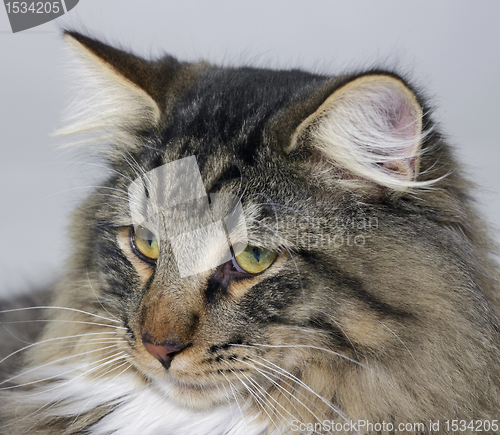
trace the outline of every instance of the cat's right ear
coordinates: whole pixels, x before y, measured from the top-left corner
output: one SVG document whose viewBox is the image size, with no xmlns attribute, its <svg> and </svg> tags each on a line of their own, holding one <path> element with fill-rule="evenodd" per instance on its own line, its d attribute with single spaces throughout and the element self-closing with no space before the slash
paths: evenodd
<svg viewBox="0 0 500 435">
<path fill-rule="evenodd" d="M 68 126 L 60 130 L 58 134 L 92 133 L 98 131 L 105 131 L 112 134 L 114 142 L 122 136 L 125 142 L 130 139 L 127 135 L 132 130 L 145 130 L 158 124 L 165 105 L 165 89 L 167 82 L 174 77 L 181 64 L 173 58 L 168 57 L 159 62 L 151 62 L 87 36 L 71 31 L 64 31 L 64 38 L 72 52 L 76 54 L 78 64 L 71 67 L 70 73 L 77 76 L 72 79 L 81 90 L 81 96 L 69 111 Z"/>
<path fill-rule="evenodd" d="M 311 160 L 317 164 L 311 169 L 320 176 L 331 174 L 337 178 L 339 183 L 356 186 L 377 186 L 395 191 L 403 191 L 413 188 L 430 186 L 435 180 L 423 181 L 419 179 L 423 140 L 425 135 L 422 126 L 423 110 L 409 86 L 401 78 L 385 73 L 373 73 L 357 77 L 338 88 L 326 98 L 318 108 L 299 125 L 292 137 L 288 151 L 306 146 L 315 157 Z"/>
</svg>

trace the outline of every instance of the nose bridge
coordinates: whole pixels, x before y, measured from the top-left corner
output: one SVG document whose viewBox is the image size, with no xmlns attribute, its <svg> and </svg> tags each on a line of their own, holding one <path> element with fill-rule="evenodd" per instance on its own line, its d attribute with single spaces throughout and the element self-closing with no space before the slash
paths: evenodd
<svg viewBox="0 0 500 435">
<path fill-rule="evenodd" d="M 153 343 L 158 344 L 166 342 L 176 343 L 178 342 L 189 343 L 197 328 L 203 304 L 200 288 L 192 279 L 182 279 L 181 282 L 169 283 L 153 282 L 142 300 L 140 308 L 140 333 L 143 338 Z"/>
</svg>

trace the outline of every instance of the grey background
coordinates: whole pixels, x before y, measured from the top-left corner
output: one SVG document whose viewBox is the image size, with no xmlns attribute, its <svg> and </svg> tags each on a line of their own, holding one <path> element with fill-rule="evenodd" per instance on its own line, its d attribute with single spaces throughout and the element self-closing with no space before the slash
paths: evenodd
<svg viewBox="0 0 500 435">
<path fill-rule="evenodd" d="M 102 173 L 98 163 L 84 149 L 61 152 L 54 147 L 61 141 L 49 135 L 59 126 L 60 116 L 70 97 L 66 66 L 68 57 L 58 30 L 62 25 L 83 29 L 145 56 L 152 56 L 167 52 L 185 60 L 204 58 L 212 62 L 280 67 L 296 67 L 334 73 L 355 67 L 377 65 L 398 66 L 399 70 L 411 74 L 415 83 L 423 87 L 436 108 L 435 115 L 473 179 L 484 188 L 478 196 L 488 222 L 500 229 L 500 175 L 497 169 L 500 153 L 497 132 L 500 110 L 500 25 L 500 1 L 427 0 L 415 2 L 389 1 L 343 1 L 251 0 L 171 1 L 81 0 L 77 7 L 63 17 L 25 32 L 12 35 L 5 10 L 0 11 L 0 294 L 22 292 L 57 279 L 69 250 L 66 228 L 69 214 L 91 185 L 96 185 Z"/>
</svg>

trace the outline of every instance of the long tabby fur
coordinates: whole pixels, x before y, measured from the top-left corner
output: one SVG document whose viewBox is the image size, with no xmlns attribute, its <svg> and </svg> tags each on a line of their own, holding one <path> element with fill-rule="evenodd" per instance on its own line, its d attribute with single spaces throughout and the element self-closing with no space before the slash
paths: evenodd
<svg viewBox="0 0 500 435">
<path fill-rule="evenodd" d="M 498 268 L 491 257 L 493 245 L 471 199 L 471 189 L 422 96 L 399 76 L 389 71 L 371 70 L 330 77 L 294 70 L 219 67 L 204 63 L 182 63 L 169 56 L 150 62 L 79 33 L 65 32 L 65 38 L 81 63 L 73 67 L 81 73 L 82 97 L 62 134 L 75 134 L 103 155 L 109 166 L 109 176 L 76 210 L 71 221 L 72 255 L 48 301 L 4 305 L 0 320 L 23 341 L 13 345 L 12 335 L 0 335 L 4 358 L 0 365 L 0 432 L 4 434 L 77 434 L 100 435 L 352 433 L 392 433 L 401 424 L 421 423 L 404 433 L 436 433 L 430 422 L 440 422 L 438 433 L 454 433 L 446 420 L 489 421 L 486 433 L 496 433 L 490 422 L 500 419 L 500 356 Z M 249 245 L 278 254 L 276 260 L 262 272 L 244 274 L 232 261 L 182 278 L 169 243 L 160 240 L 159 258 L 153 262 L 136 251 L 128 190 L 132 183 L 163 165 L 194 155 L 207 193 L 230 193 L 241 200 Z M 150 350 L 167 345 L 174 349 L 163 361 Z M 383 431 L 351 422 L 389 423 Z M 217 256 L 216 246 L 206 246 L 205 258 Z M 182 223 L 169 221 L 167 233 Z M 22 319 L 34 323 L 5 323 Z"/>
</svg>

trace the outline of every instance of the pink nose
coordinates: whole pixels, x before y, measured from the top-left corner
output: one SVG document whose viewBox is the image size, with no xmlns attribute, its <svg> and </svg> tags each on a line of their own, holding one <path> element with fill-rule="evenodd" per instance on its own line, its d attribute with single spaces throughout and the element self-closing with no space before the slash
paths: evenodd
<svg viewBox="0 0 500 435">
<path fill-rule="evenodd" d="M 154 356 L 163 366 L 167 370 L 170 366 L 171 362 L 175 355 L 179 353 L 188 346 L 188 344 L 180 343 L 176 343 L 166 342 L 159 344 L 155 344 L 143 337 L 143 344 L 146 350 Z"/>
</svg>

